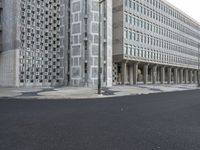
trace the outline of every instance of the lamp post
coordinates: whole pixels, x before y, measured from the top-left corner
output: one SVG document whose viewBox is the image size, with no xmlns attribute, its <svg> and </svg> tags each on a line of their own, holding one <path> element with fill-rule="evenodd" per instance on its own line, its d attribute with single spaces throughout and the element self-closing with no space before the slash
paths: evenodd
<svg viewBox="0 0 200 150">
<path fill-rule="evenodd" d="M 200 42 L 198 45 L 198 74 L 197 72 L 198 80 L 198 87 L 200 87 Z"/>
<path fill-rule="evenodd" d="M 106 0 L 99 0 L 99 41 L 98 56 L 98 94 L 101 94 L 101 75 L 102 71 L 101 64 L 101 4 Z"/>
</svg>

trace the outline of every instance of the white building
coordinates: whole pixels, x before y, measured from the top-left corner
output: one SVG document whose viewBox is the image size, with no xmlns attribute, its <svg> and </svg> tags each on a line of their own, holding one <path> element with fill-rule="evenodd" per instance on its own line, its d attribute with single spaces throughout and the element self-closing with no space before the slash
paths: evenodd
<svg viewBox="0 0 200 150">
<path fill-rule="evenodd" d="M 145 84 L 152 83 L 172 83 L 176 84 L 181 83 L 197 83 L 198 58 L 198 45 L 200 42 L 200 25 L 194 20 L 181 11 L 174 7 L 174 6 L 163 0 L 113 0 L 113 63 L 113 84 L 136 84 L 141 82 Z"/>
</svg>

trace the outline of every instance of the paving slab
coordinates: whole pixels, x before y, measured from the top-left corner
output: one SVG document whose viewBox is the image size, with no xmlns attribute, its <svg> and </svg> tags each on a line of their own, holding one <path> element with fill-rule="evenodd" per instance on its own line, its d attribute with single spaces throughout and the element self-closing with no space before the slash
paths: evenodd
<svg viewBox="0 0 200 150">
<path fill-rule="evenodd" d="M 178 91 L 191 90 L 200 89 L 194 84 L 189 85 L 183 84 L 185 85 L 140 85 L 128 86 L 120 85 L 122 86 L 103 87 L 102 90 L 102 94 L 100 95 L 97 94 L 97 89 L 95 88 L 79 87 L 67 87 L 51 88 L 53 87 L 45 88 L 36 88 L 38 87 L 32 88 L 28 88 L 24 87 L 20 88 L 0 88 L 0 98 L 8 98 L 29 99 L 87 99 L 98 98 L 115 97 L 133 95 L 137 95 L 154 93 Z"/>
</svg>

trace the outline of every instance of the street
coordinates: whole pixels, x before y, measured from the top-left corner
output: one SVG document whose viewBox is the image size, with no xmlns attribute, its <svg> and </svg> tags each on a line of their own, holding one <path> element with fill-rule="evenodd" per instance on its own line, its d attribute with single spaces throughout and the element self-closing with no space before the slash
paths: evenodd
<svg viewBox="0 0 200 150">
<path fill-rule="evenodd" d="M 131 96 L 112 98 L 84 100 L 30 100 L 0 99 L 0 150 L 158 150 L 200 150 L 200 90 L 188 91 Z"/>
</svg>

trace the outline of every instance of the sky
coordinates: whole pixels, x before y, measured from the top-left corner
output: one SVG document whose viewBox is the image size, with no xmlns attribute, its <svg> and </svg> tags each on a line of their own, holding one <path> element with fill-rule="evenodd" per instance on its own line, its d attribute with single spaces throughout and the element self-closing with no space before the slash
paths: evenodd
<svg viewBox="0 0 200 150">
<path fill-rule="evenodd" d="M 183 11 L 194 19 L 200 23 L 200 0 L 165 0 L 169 2 L 178 8 Z"/>
</svg>

